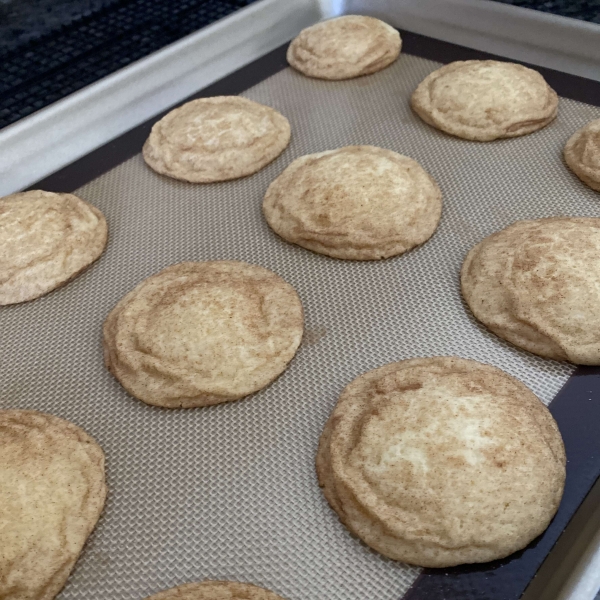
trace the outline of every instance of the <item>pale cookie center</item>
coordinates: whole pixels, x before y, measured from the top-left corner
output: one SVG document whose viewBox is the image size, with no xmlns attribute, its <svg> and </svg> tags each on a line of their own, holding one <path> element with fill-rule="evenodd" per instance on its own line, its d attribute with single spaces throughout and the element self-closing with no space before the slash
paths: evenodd
<svg viewBox="0 0 600 600">
<path fill-rule="evenodd" d="M 449 486 L 454 478 L 465 479 L 474 478 L 489 458 L 489 451 L 497 444 L 490 436 L 491 420 L 481 416 L 483 411 L 482 404 L 491 403 L 491 399 L 479 396 L 465 396 L 449 399 L 436 389 L 403 392 L 401 396 L 390 394 L 388 403 L 379 403 L 375 413 L 370 415 L 363 426 L 359 440 L 352 454 L 352 463 L 359 466 L 365 478 L 387 503 L 402 506 L 407 486 L 414 485 L 426 492 L 430 491 L 430 481 L 437 485 L 445 480 Z"/>
<path fill-rule="evenodd" d="M 431 97 L 434 107 L 441 112 L 452 114 L 460 121 L 469 124 L 483 121 L 501 125 L 516 118 L 520 120 L 524 115 L 544 109 L 548 94 L 538 83 L 533 83 L 521 74 L 510 69 L 497 66 L 482 66 L 475 68 L 466 66 L 461 69 L 446 73 L 433 82 L 431 89 Z"/>
<path fill-rule="evenodd" d="M 261 298 L 256 294 L 249 294 L 247 290 L 221 286 L 202 285 L 189 289 L 174 300 L 165 299 L 153 307 L 146 323 L 147 330 L 142 334 L 144 348 L 152 348 L 152 354 L 175 364 L 185 364 L 203 372 L 208 371 L 234 376 L 245 370 L 250 370 L 263 363 L 273 349 L 271 340 L 267 337 L 270 327 L 268 316 L 262 309 Z"/>
<path fill-rule="evenodd" d="M 59 206 L 48 206 L 49 202 L 45 199 L 38 201 L 26 202 L 20 201 L 0 206 L 0 271 L 7 271 L 24 267 L 51 255 L 56 251 L 69 233 L 71 225 L 65 214 L 60 212 Z"/>
<path fill-rule="evenodd" d="M 345 23 L 334 26 L 329 26 L 309 32 L 303 44 L 304 48 L 316 57 L 344 62 L 356 63 L 370 51 L 374 44 L 374 34 L 366 25 Z"/>
<path fill-rule="evenodd" d="M 402 211 L 404 220 L 410 219 L 410 208 L 414 186 L 408 172 L 386 158 L 356 157 L 342 153 L 321 159 L 313 166 L 305 171 L 297 188 L 309 190 L 302 199 L 298 207 L 306 215 L 312 229 L 325 231 L 329 228 L 335 229 L 362 230 L 372 231 L 375 226 L 385 232 L 397 216 L 398 211 Z"/>
<path fill-rule="evenodd" d="M 173 122 L 173 132 L 169 137 L 171 142 L 184 151 L 198 151 L 215 152 L 252 146 L 256 141 L 268 134 L 274 129 L 268 115 L 260 115 L 238 110 L 225 112 L 221 110 L 208 110 L 192 116 L 182 116 Z"/>
<path fill-rule="evenodd" d="M 581 162 L 589 168 L 600 170 L 600 130 L 592 131 L 584 135 L 583 147 L 581 154 Z"/>
<path fill-rule="evenodd" d="M 81 471 L 73 468 L 72 464 L 59 457 L 36 457 L 26 456 L 24 461 L 22 444 L 12 447 L 3 446 L 2 455 L 6 458 L 0 467 L 0 503 L 2 507 L 0 514 L 0 536 L 2 540 L 0 555 L 4 563 L 9 563 L 35 548 L 50 555 L 61 549 L 67 552 L 72 552 L 69 538 L 65 539 L 66 532 L 66 520 L 72 515 L 80 514 L 85 497 L 87 485 Z M 28 462 L 30 458 L 36 460 L 35 465 Z M 15 456 L 14 461 L 6 459 L 11 455 Z"/>
</svg>

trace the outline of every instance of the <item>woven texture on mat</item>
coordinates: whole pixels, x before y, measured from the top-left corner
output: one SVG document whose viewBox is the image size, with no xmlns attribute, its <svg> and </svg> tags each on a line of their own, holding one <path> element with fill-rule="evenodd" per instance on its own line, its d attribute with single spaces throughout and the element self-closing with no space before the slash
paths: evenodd
<svg viewBox="0 0 600 600">
<path fill-rule="evenodd" d="M 599 197 L 569 172 L 561 161 L 562 145 L 574 130 L 600 114 L 600 109 L 562 99 L 558 119 L 546 129 L 526 137 L 484 144 L 451 138 L 422 123 L 409 109 L 410 92 L 438 63 L 404 55 L 391 67 L 374 75 L 344 82 L 313 81 L 287 68 L 246 92 L 245 96 L 279 109 L 292 122 L 292 143 L 276 161 L 254 176 L 222 184 L 194 185 L 161 177 L 145 166 L 140 154 L 80 189 L 77 194 L 105 211 L 111 235 L 105 255 L 89 270 L 63 288 L 33 302 L 0 309 L 2 373 L 0 392 L 1 407 L 40 409 L 71 420 L 95 436 L 107 453 L 109 496 L 107 508 L 60 598 L 64 600 L 138 600 L 165 587 L 206 578 L 245 580 L 270 588 L 290 600 L 398 600 L 420 571 L 383 558 L 352 538 L 327 506 L 315 480 L 314 457 L 320 432 L 343 386 L 360 373 L 388 362 L 418 356 L 453 354 L 490 363 L 521 379 L 548 403 L 571 374 L 572 366 L 544 360 L 506 344 L 474 321 L 460 299 L 458 274 L 463 257 L 475 242 L 517 219 L 558 215 L 598 216 Z M 101 323 L 117 301 L 144 278 L 177 261 L 238 258 L 270 268 L 296 287 L 306 310 L 306 333 L 303 345 L 285 373 L 268 388 L 243 401 L 203 409 L 171 411 L 149 407 L 128 396 L 102 365 Z M 444 193 L 444 211 L 438 231 L 428 243 L 406 255 L 381 262 L 346 262 L 323 257 L 281 241 L 266 225 L 260 208 L 267 185 L 296 157 L 350 144 L 374 144 L 414 157 L 436 178 Z"/>
</svg>

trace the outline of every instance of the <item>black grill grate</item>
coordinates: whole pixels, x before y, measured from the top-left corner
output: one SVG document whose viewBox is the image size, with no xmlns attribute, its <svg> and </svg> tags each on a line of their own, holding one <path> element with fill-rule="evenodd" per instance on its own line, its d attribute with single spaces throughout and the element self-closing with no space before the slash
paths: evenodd
<svg viewBox="0 0 600 600">
<path fill-rule="evenodd" d="M 118 0 L 109 5 L 41 37 L 0 53 L 0 128 L 4 127 L 193 32 L 255 1 L 251 0 Z"/>
<path fill-rule="evenodd" d="M 600 23 L 600 0 L 499 0 L 499 1 L 517 6 L 538 10 L 559 15 L 597 23 Z"/>
</svg>

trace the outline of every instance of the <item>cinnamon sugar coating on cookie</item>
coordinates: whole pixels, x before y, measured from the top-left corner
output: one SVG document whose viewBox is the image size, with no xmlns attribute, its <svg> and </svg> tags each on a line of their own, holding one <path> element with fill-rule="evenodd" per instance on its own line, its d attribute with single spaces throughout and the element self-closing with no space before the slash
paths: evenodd
<svg viewBox="0 0 600 600">
<path fill-rule="evenodd" d="M 263 212 L 271 228 L 284 239 L 313 251 L 336 258 L 355 260 L 377 260 L 401 254 L 426 241 L 433 235 L 441 216 L 442 206 L 442 193 L 436 182 L 415 160 L 389 150 L 370 146 L 349 146 L 340 149 L 303 156 L 293 161 L 269 187 L 263 202 Z"/>
<path fill-rule="evenodd" d="M 251 584 L 225 581 L 205 581 L 200 583 L 189 583 L 167 590 L 160 592 L 144 600 L 285 600 L 271 591 Z"/>
<path fill-rule="evenodd" d="M 558 96 L 538 72 L 518 64 L 489 60 L 454 61 L 434 71 L 423 80 L 412 95 L 411 104 L 414 111 L 427 123 L 445 132 L 468 140 L 485 141 L 526 135 L 544 127 L 556 117 L 558 106 Z"/>
<path fill-rule="evenodd" d="M 600 191 L 600 118 L 589 123 L 574 134 L 568 141 L 564 149 L 564 157 L 566 162 L 569 167 L 579 178 L 584 183 L 596 191 Z"/>
<path fill-rule="evenodd" d="M 52 600 L 62 589 L 103 509 L 106 493 L 103 451 L 97 443 L 79 427 L 58 417 L 34 411 L 14 410 L 0 410 L 0 571 L 0 597 L 4 600 Z"/>
<path fill-rule="evenodd" d="M 344 389 L 322 433 L 317 458 L 317 474 L 327 500 L 347 528 L 374 549 L 388 557 L 424 567 L 442 567 L 495 560 L 521 549 L 546 529 L 561 500 L 565 478 L 565 456 L 562 438 L 549 411 L 526 386 L 495 367 L 455 357 L 417 358 L 389 364 L 359 376 Z"/>
<path fill-rule="evenodd" d="M 143 157 L 147 164 L 158 173 L 182 180 L 197 183 L 219 182 L 243 177 L 255 173 L 274 160 L 288 145 L 291 133 L 289 122 L 285 117 L 272 108 L 239 96 L 219 96 L 193 100 L 170 112 L 155 124 L 143 148 Z"/>
<path fill-rule="evenodd" d="M 293 288 L 273 272 L 258 266 L 236 261 L 213 261 L 176 264 L 145 280 L 119 302 L 106 319 L 104 326 L 104 349 L 106 366 L 130 394 L 149 404 L 171 408 L 205 406 L 242 398 L 264 387 L 283 372 L 299 346 L 303 331 L 303 309 L 297 294 Z"/>
<path fill-rule="evenodd" d="M 577 364 L 600 365 L 600 318 L 597 308 L 600 302 L 600 218 L 555 217 L 535 220 L 519 221 L 481 241 L 468 254 L 461 269 L 461 283 L 462 293 L 474 316 L 499 336 L 520 347 L 546 358 L 569 361 Z"/>
<path fill-rule="evenodd" d="M 333 80 L 348 79 L 373 73 L 386 67 L 396 60 L 400 53 L 402 42 L 398 31 L 381 20 L 370 17 L 355 15 L 348 15 L 323 21 L 305 29 L 292 41 L 287 52 L 287 60 L 292 67 L 310 77 Z"/>
<path fill-rule="evenodd" d="M 106 219 L 97 208 L 71 194 L 60 194 L 38 190 L 33 190 L 0 198 L 0 306 L 33 300 L 67 283 L 100 257 L 106 245 L 108 233 Z"/>
</svg>

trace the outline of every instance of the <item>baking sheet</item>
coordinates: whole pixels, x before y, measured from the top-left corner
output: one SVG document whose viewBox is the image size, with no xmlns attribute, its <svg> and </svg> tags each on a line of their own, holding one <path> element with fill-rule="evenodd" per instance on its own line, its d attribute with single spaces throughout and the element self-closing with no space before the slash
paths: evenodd
<svg viewBox="0 0 600 600">
<path fill-rule="evenodd" d="M 69 419 L 91 433 L 106 451 L 109 491 L 108 506 L 60 598 L 65 599 L 137 599 L 180 583 L 208 578 L 247 580 L 274 590 L 290 600 L 345 599 L 398 600 L 421 571 L 381 557 L 350 536 L 327 505 L 315 481 L 314 456 L 320 431 L 343 386 L 360 373 L 388 362 L 416 356 L 453 354 L 494 364 L 522 380 L 547 404 L 570 376 L 574 367 L 537 358 L 496 338 L 473 320 L 460 299 L 458 274 L 463 257 L 474 242 L 518 219 L 562 215 L 597 216 L 598 195 L 579 182 L 562 163 L 561 150 L 572 131 L 600 115 L 600 108 L 562 99 L 557 120 L 542 131 L 525 137 L 485 144 L 451 138 L 423 124 L 411 111 L 407 102 L 416 85 L 440 64 L 405 54 L 391 67 L 370 77 L 340 82 L 311 80 L 287 68 L 242 94 L 280 110 L 292 123 L 292 141 L 285 153 L 255 176 L 227 183 L 196 185 L 163 178 L 147 168 L 139 154 L 78 190 L 77 194 L 100 208 L 108 218 L 110 240 L 104 256 L 92 268 L 65 287 L 31 303 L 1 308 L 2 354 L 1 407 L 38 409 Z M 117 301 L 144 278 L 177 261 L 242 259 L 270 268 L 297 288 L 306 312 L 306 339 L 287 371 L 268 388 L 243 401 L 202 409 L 171 411 L 149 407 L 127 395 L 102 366 L 101 323 Z M 427 244 L 401 257 L 367 263 L 338 261 L 287 244 L 272 233 L 262 218 L 261 201 L 268 184 L 296 157 L 350 144 L 374 144 L 417 159 L 441 185 L 445 206 L 438 231 Z"/>
</svg>

